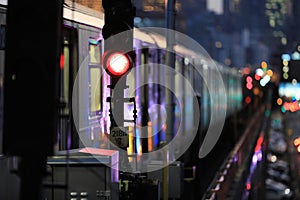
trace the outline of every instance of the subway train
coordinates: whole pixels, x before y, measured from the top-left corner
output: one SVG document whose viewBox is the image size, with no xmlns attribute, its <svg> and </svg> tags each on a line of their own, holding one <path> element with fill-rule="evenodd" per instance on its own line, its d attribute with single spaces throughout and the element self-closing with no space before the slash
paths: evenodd
<svg viewBox="0 0 300 200">
<path fill-rule="evenodd" d="M 212 59 L 198 43 L 181 33 L 173 31 L 176 39 L 171 51 L 175 57 L 174 66 L 168 67 L 168 55 L 170 50 L 167 50 L 165 32 L 163 28 L 152 28 L 134 28 L 134 34 L 133 49 L 135 53 L 135 59 L 134 66 L 126 77 L 128 89 L 124 90 L 125 98 L 133 98 L 135 102 L 126 102 L 124 106 L 124 117 L 130 119 L 125 125 L 129 134 L 125 142 L 125 152 L 132 172 L 147 172 L 149 165 L 157 160 L 163 162 L 166 148 L 168 156 L 167 164 L 177 160 L 182 162 L 185 167 L 192 167 L 198 164 L 195 160 L 205 157 L 212 149 L 219 139 L 223 127 L 226 120 L 242 110 L 243 106 L 242 75 L 237 69 L 226 66 Z M 101 32 L 104 22 L 103 14 L 73 2 L 65 1 L 63 11 L 63 41 L 61 45 L 60 68 L 58 82 L 60 104 L 56 151 L 88 147 L 104 149 L 119 149 L 110 140 L 110 116 L 113 112 L 108 101 L 111 95 L 111 90 L 108 86 L 111 78 L 102 67 L 102 59 L 105 43 L 102 37 Z M 166 107 L 172 106 L 173 116 L 172 121 L 167 124 L 168 119 Z M 119 166 L 121 171 L 128 171 L 127 166 Z M 167 132 L 167 126 L 173 126 L 171 134 Z M 137 111 L 137 118 L 134 123 L 133 113 Z M 1 29 L 5 29 L 5 22 L 1 21 Z M 5 6 L 1 10 L 1 15 L 5 15 Z M 169 101 L 170 95 L 174 101 Z"/>
<path fill-rule="evenodd" d="M 198 145 L 205 142 L 206 133 L 209 127 L 219 127 L 212 130 L 219 131 L 225 119 L 242 109 L 242 74 L 236 69 L 230 68 L 213 60 L 197 43 L 183 34 L 175 32 L 177 39 L 173 52 L 175 56 L 174 71 L 172 91 L 175 99 L 173 107 L 174 113 L 174 132 L 166 137 L 166 84 L 166 69 L 162 69 L 161 65 L 166 65 L 167 57 L 165 30 L 160 28 L 134 28 L 134 50 L 136 54 L 135 65 L 132 71 L 127 77 L 128 91 L 124 92 L 135 98 L 138 118 L 136 125 L 128 122 L 129 132 L 137 135 L 129 134 L 129 143 L 127 151 L 131 154 L 139 155 L 148 152 L 153 152 L 160 148 L 168 138 L 174 139 L 180 126 L 180 137 L 175 145 L 183 155 L 184 150 L 180 150 L 180 144 L 184 137 L 193 131 L 200 135 Z M 109 104 L 106 99 L 110 96 L 110 78 L 102 66 L 102 58 L 104 41 L 101 35 L 101 28 L 104 24 L 104 14 L 73 2 L 65 1 L 63 11 L 63 42 L 61 46 L 59 85 L 61 107 L 59 112 L 58 141 L 56 148 L 58 150 L 72 149 L 87 146 L 98 148 L 107 148 L 110 122 L 109 113 Z M 127 104 L 125 113 L 130 119 L 133 111 L 133 105 Z M 147 127 L 146 136 L 140 137 L 138 135 L 144 127 Z M 2 4 L 1 19 L 5 19 L 5 10 L 6 6 Z M 5 31 L 5 20 L 1 24 L 2 41 Z M 141 79 L 148 83 L 141 86 L 137 82 Z M 3 74 L 4 59 L 1 59 L 2 65 L 1 74 Z M 199 116 L 195 116 L 196 108 L 199 109 Z M 4 47 L 1 51 L 4 55 Z M 185 145 L 185 151 L 189 145 Z M 217 134 L 212 137 L 218 138 Z M 138 66 L 148 66 L 143 68 Z M 158 118 L 162 122 L 157 122 Z M 0 44 L 4 46 L 4 42 Z"/>
<path fill-rule="evenodd" d="M 205 138 L 210 136 L 218 139 L 217 133 L 206 133 L 210 131 L 218 132 L 222 127 L 222 121 L 242 109 L 242 77 L 238 70 L 223 65 L 211 59 L 207 53 L 194 41 L 183 34 L 175 32 L 176 42 L 174 46 L 175 61 L 173 69 L 176 75 L 172 77 L 174 83 L 171 89 L 174 97 L 174 133 L 166 136 L 166 115 L 167 99 L 166 95 L 167 79 L 167 58 L 166 41 L 163 28 L 135 28 L 134 35 L 135 66 L 127 76 L 128 89 L 124 93 L 129 97 L 135 97 L 137 113 L 136 127 L 131 123 L 126 124 L 130 132 L 129 136 L 128 153 L 140 155 L 158 150 L 167 141 L 167 137 L 175 138 L 176 133 L 180 132 L 179 137 L 175 139 L 174 151 L 182 154 L 187 147 L 180 147 L 180 143 L 184 143 L 187 133 L 194 132 L 200 133 L 198 145 L 200 149 L 200 143 L 205 143 Z M 106 99 L 110 96 L 110 76 L 103 70 L 102 63 L 103 48 L 104 42 L 101 36 L 101 28 L 104 22 L 102 13 L 98 13 L 77 4 L 70 4 L 66 1 L 64 8 L 64 21 L 63 40 L 61 56 L 63 60 L 61 64 L 60 87 L 60 98 L 66 106 L 61 110 L 60 127 L 58 149 L 77 148 L 81 146 L 87 146 L 101 148 L 108 148 L 107 136 L 109 132 L 110 121 L 109 114 L 109 104 Z M 129 103 L 125 105 L 124 115 L 131 119 L 134 106 Z M 137 136 L 142 132 L 146 132 L 146 136 Z M 76 5 L 74 12 L 69 8 Z M 194 113 L 199 110 L 198 116 Z M 71 141 L 69 145 L 66 140 Z M 186 143 L 191 144 L 191 140 Z"/>
</svg>

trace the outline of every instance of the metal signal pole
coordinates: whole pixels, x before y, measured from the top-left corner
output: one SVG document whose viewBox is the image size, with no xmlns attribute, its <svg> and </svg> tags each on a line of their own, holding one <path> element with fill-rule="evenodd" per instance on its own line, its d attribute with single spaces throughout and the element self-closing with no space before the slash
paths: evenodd
<svg viewBox="0 0 300 200">
<path fill-rule="evenodd" d="M 105 23 L 102 32 L 103 38 L 105 39 L 104 46 L 103 65 L 106 71 L 111 76 L 111 84 L 109 87 L 111 90 L 111 96 L 107 100 L 110 104 L 110 116 L 111 124 L 109 137 L 112 143 L 118 147 L 126 151 L 129 144 L 128 127 L 124 127 L 124 122 L 136 123 L 136 109 L 134 109 L 133 120 L 124 119 L 124 103 L 134 103 L 135 108 L 135 98 L 124 98 L 124 90 L 128 88 L 126 84 L 126 77 L 133 66 L 135 55 L 133 51 L 133 27 L 134 23 L 135 9 L 131 1 L 132 0 L 103 0 L 102 3 L 105 13 Z M 122 155 L 120 163 L 128 168 L 130 168 L 127 154 L 121 150 Z"/>
</svg>

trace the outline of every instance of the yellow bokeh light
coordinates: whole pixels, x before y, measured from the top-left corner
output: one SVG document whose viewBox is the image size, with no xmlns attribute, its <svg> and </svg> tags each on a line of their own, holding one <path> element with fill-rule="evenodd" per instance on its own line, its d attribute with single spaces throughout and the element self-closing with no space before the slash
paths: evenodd
<svg viewBox="0 0 300 200">
<path fill-rule="evenodd" d="M 284 45 L 288 44 L 287 43 L 287 38 L 283 37 L 282 39 L 281 37 L 281 43 Z"/>
<path fill-rule="evenodd" d="M 264 69 L 268 68 L 267 67 L 267 63 L 264 61 L 261 62 L 261 67 Z"/>
<path fill-rule="evenodd" d="M 282 70 L 283 70 L 283 72 L 287 73 L 289 71 L 289 67 L 288 66 L 284 66 Z"/>
<path fill-rule="evenodd" d="M 267 69 L 267 76 L 268 74 L 271 78 L 273 75 L 273 71 L 269 69 L 268 71 Z"/>
<path fill-rule="evenodd" d="M 275 27 L 276 23 L 275 24 L 275 20 L 271 19 L 269 20 L 269 24 L 271 27 Z"/>
<path fill-rule="evenodd" d="M 222 48 L 222 43 L 219 41 L 215 42 L 216 49 L 217 48 Z"/>
<path fill-rule="evenodd" d="M 287 60 L 283 60 L 283 64 L 284 66 L 288 66 L 288 61 Z"/>
</svg>

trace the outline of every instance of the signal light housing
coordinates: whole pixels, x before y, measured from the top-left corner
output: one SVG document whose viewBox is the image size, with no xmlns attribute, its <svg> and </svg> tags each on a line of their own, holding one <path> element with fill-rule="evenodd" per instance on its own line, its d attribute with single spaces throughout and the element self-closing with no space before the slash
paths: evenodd
<svg viewBox="0 0 300 200">
<path fill-rule="evenodd" d="M 102 5 L 105 11 L 104 20 L 105 21 L 104 26 L 102 30 L 102 34 L 104 41 L 104 52 L 102 60 L 103 67 L 106 71 L 112 78 L 110 88 L 114 89 L 116 84 L 121 78 L 123 76 L 125 77 L 129 71 L 133 66 L 133 63 L 135 59 L 135 54 L 133 50 L 133 28 L 134 24 L 133 21 L 135 14 L 135 8 L 132 4 L 131 0 L 102 0 Z M 125 85 L 124 81 L 120 82 Z"/>
<path fill-rule="evenodd" d="M 116 52 L 106 52 L 103 57 L 103 61 L 104 67 L 106 71 L 109 75 L 114 77 L 117 78 L 122 76 L 128 72 L 132 67 L 132 61 L 129 55 L 120 52 L 114 51 Z"/>
</svg>

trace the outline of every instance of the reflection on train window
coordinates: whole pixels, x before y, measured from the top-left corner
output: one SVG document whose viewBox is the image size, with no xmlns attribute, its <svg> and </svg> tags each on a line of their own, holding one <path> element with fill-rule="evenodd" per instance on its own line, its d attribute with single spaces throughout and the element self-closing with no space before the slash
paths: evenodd
<svg viewBox="0 0 300 200">
<path fill-rule="evenodd" d="M 90 38 L 89 43 L 89 90 L 90 88 L 89 95 L 89 117 L 94 117 L 98 116 L 99 118 L 99 115 L 102 109 L 102 92 L 101 65 L 101 45 L 95 40 Z"/>
</svg>

